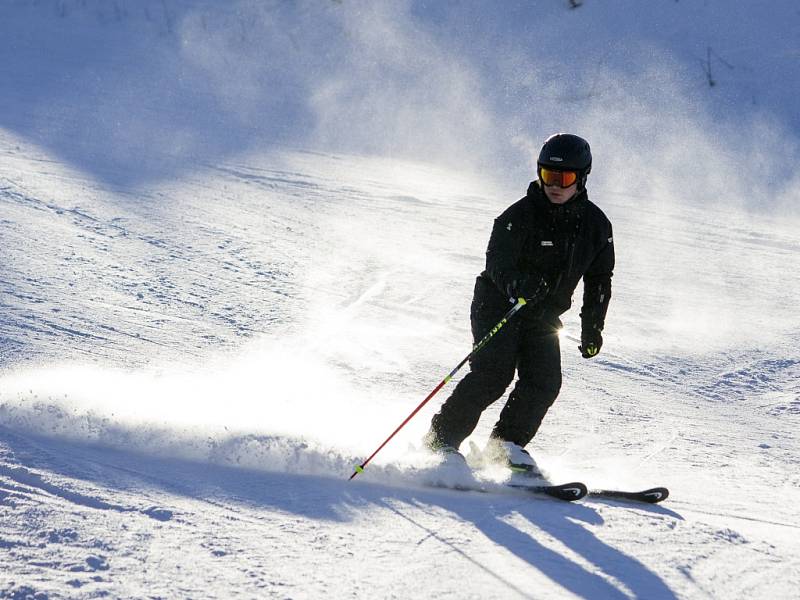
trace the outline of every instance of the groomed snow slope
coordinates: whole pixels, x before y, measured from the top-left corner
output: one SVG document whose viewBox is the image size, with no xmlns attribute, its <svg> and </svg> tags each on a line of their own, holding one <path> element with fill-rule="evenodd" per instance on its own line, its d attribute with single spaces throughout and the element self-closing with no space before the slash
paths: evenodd
<svg viewBox="0 0 800 600">
<path fill-rule="evenodd" d="M 789 598 L 797 580 L 797 438 L 799 362 L 792 350 L 792 303 L 800 254 L 792 230 L 731 214 L 711 226 L 702 211 L 643 211 L 629 198 L 596 192 L 615 223 L 621 267 L 604 352 L 596 361 L 583 362 L 575 349 L 575 317 L 568 320 L 564 350 L 565 389 L 536 442 L 537 457 L 561 480 L 581 479 L 598 486 L 669 486 L 673 497 L 661 507 L 637 507 L 594 501 L 570 505 L 518 496 L 491 496 L 424 490 L 411 473 L 386 466 L 419 439 L 434 407 L 425 410 L 358 482 L 345 482 L 353 465 L 365 456 L 470 347 L 465 323 L 469 288 L 497 201 L 444 172 L 388 161 L 296 154 L 218 165 L 150 191 L 183 204 L 174 221 L 142 202 L 128 211 L 122 194 L 4 146 L 4 190 L 4 355 L 30 357 L 4 369 L 0 388 L 3 588 L 10 598 L 30 589 L 49 597 L 140 596 L 410 597 L 721 597 L 745 593 Z M 669 254 L 654 274 L 636 248 L 647 246 L 654 256 Z M 473 437 L 481 443 L 497 411 L 493 407 Z"/>
<path fill-rule="evenodd" d="M 149 72 L 174 72 L 168 58 L 181 31 L 202 29 L 203 15 L 225 20 L 207 3 L 144 3 L 148 17 L 123 3 L 46 2 L 12 6 L 6 52 L 30 50 L 24 61 L 5 62 L 3 76 L 19 85 L 4 88 L 0 159 L 0 596 L 12 598 L 183 597 L 677 598 L 792 597 L 800 587 L 799 490 L 800 359 L 796 349 L 800 259 L 793 174 L 776 181 L 774 165 L 748 171 L 749 148 L 724 145 L 736 137 L 722 109 L 662 115 L 663 131 L 648 129 L 660 115 L 637 118 L 635 125 L 653 133 L 653 153 L 645 156 L 646 140 L 627 147 L 615 116 L 603 121 L 604 95 L 581 122 L 599 140 L 589 193 L 614 222 L 618 265 L 602 354 L 586 362 L 577 353 L 577 308 L 566 315 L 563 342 L 564 387 L 532 449 L 557 480 L 581 479 L 593 486 L 669 487 L 673 496 L 661 506 L 640 506 L 594 500 L 570 504 L 518 494 L 483 494 L 427 489 L 411 466 L 420 437 L 448 388 L 352 483 L 349 473 L 470 349 L 467 316 L 473 278 L 480 270 L 492 220 L 528 186 L 522 164 L 489 178 L 478 169 L 436 167 L 430 156 L 459 143 L 439 136 L 425 154 L 417 137 L 396 152 L 426 160 L 381 158 L 335 128 L 292 139 L 316 151 L 287 150 L 272 129 L 249 138 L 200 97 L 193 110 L 178 101 L 165 113 L 124 98 L 117 84 L 88 91 L 60 80 L 73 95 L 46 94 L 60 89 L 45 69 L 79 63 L 82 82 L 118 71 L 136 88 Z M 428 49 L 453 50 L 423 24 L 436 17 L 413 4 L 394 9 L 396 49 L 419 36 Z M 114 53 L 64 43 L 59 64 L 33 50 L 54 33 L 103 41 Z M 127 41 L 149 30 L 153 59 L 131 75 Z M 391 21 L 334 4 L 320 14 L 351 24 Z M 674 139 L 691 140 L 712 158 L 713 169 L 694 168 Z M 162 80 L 154 95 L 204 89 L 188 75 L 171 87 Z M 791 121 L 779 116 L 769 125 L 791 154 Z M 482 444 L 499 409 L 489 409 L 472 439 Z M 339 137 L 362 155 L 318 151 Z M 185 133 L 176 147 L 153 135 Z M 204 145 L 211 124 L 225 143 Z M 269 106 L 270 115 L 286 119 L 285 106 Z M 119 140 L 141 141 L 126 155 Z M 504 115 L 488 100 L 484 115 Z M 429 54 L 434 65 L 451 55 Z M 740 102 L 731 114 L 748 115 Z"/>
</svg>

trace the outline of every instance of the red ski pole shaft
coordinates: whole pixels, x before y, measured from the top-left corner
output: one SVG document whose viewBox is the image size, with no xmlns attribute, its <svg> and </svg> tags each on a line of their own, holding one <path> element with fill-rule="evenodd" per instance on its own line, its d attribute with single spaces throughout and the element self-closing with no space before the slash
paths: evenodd
<svg viewBox="0 0 800 600">
<path fill-rule="evenodd" d="M 519 298 L 513 307 L 504 316 L 479 342 L 475 344 L 472 350 L 429 394 L 411 413 L 386 439 L 374 452 L 359 465 L 355 467 L 353 474 L 348 478 L 351 480 L 358 474 L 362 472 L 369 463 L 389 442 L 436 394 L 445 385 L 449 382 L 464 365 L 491 340 L 494 336 L 518 310 L 525 306 L 526 302 L 524 298 Z"/>
</svg>

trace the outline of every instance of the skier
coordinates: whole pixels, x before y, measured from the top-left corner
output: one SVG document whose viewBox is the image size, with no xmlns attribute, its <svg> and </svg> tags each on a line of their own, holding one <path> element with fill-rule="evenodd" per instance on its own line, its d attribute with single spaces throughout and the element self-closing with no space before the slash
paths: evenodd
<svg viewBox="0 0 800 600">
<path fill-rule="evenodd" d="M 432 450 L 446 456 L 457 455 L 460 444 L 473 432 L 483 411 L 502 396 L 517 374 L 518 379 L 491 433 L 483 458 L 506 465 L 513 470 L 540 474 L 537 465 L 525 448 L 535 435 L 545 415 L 559 393 L 562 381 L 559 343 L 560 315 L 570 308 L 574 291 L 580 279 L 584 280 L 580 353 L 587 359 L 597 355 L 603 344 L 602 333 L 611 293 L 611 279 L 615 261 L 610 220 L 587 196 L 586 181 L 593 163 L 589 143 L 577 135 L 558 133 L 547 138 L 537 160 L 537 179 L 529 184 L 526 196 L 509 207 L 495 220 L 486 254 L 486 269 L 477 277 L 471 308 L 471 330 L 477 342 L 520 297 L 528 304 L 504 326 L 488 346 L 470 360 L 470 370 L 433 418 L 424 442 Z"/>
</svg>

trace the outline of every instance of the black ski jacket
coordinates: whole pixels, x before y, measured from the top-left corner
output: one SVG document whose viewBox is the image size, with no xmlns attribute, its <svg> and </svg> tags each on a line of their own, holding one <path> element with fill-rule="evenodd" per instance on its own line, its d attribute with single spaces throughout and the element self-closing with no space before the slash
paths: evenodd
<svg viewBox="0 0 800 600">
<path fill-rule="evenodd" d="M 615 261 L 611 223 L 602 211 L 589 200 L 585 189 L 562 205 L 551 203 L 537 181 L 531 182 L 526 196 L 512 205 L 495 220 L 486 255 L 486 269 L 479 277 L 476 293 L 481 288 L 494 298 L 485 298 L 493 304 L 509 306 L 505 290 L 512 281 L 527 277 L 534 282 L 543 277 L 548 284 L 550 291 L 535 311 L 526 310 L 529 319 L 533 315 L 544 320 L 557 322 L 559 316 L 570 308 L 573 294 L 580 279 L 584 278 L 584 290 L 581 317 L 584 331 L 595 329 L 602 332 L 611 294 L 611 281 Z"/>
</svg>

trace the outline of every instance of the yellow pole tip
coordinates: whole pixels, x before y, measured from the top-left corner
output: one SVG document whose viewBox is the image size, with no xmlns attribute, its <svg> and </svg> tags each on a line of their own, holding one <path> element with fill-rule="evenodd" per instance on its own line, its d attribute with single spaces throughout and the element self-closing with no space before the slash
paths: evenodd
<svg viewBox="0 0 800 600">
<path fill-rule="evenodd" d="M 355 471 L 360 474 L 363 473 L 364 469 L 360 466 L 355 466 Z"/>
</svg>

